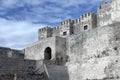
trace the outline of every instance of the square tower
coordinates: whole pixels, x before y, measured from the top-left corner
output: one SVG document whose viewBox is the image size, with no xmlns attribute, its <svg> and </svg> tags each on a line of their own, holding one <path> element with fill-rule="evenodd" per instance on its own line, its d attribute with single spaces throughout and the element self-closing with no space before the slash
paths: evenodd
<svg viewBox="0 0 120 80">
<path fill-rule="evenodd" d="M 84 32 L 92 29 L 93 28 L 97 27 L 97 18 L 95 13 L 91 12 L 81 15 L 79 19 L 74 20 L 74 34 L 79 34 L 80 32 Z"/>
<path fill-rule="evenodd" d="M 106 0 L 103 0 L 102 4 L 98 7 L 97 16 L 97 26 L 104 26 L 108 25 L 112 23 L 111 16 L 112 9 L 111 4 L 111 2 L 106 2 Z"/>
<path fill-rule="evenodd" d="M 90 29 L 97 27 L 97 21 L 96 14 L 92 12 L 90 12 L 85 14 L 84 14 L 80 16 L 81 22 L 81 29 L 82 33 L 84 31 L 92 30 Z"/>
<path fill-rule="evenodd" d="M 61 23 L 59 27 L 60 27 L 60 33 L 59 33 L 61 37 L 66 37 L 72 34 L 73 34 L 73 20 L 69 19 L 67 20 L 66 20 L 62 22 Z"/>
<path fill-rule="evenodd" d="M 47 27 L 39 29 L 38 34 L 38 40 L 44 39 L 50 37 L 52 37 L 52 31 L 53 29 L 49 27 Z"/>
</svg>

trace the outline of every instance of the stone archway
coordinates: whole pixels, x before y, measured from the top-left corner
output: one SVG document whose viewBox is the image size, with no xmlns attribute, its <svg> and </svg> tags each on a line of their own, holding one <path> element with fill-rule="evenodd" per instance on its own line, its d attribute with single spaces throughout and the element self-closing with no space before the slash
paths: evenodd
<svg viewBox="0 0 120 80">
<path fill-rule="evenodd" d="M 53 57 L 51 56 L 52 52 L 51 54 L 52 51 L 50 47 L 47 47 L 44 52 L 44 58 L 45 60 L 49 60 Z"/>
</svg>

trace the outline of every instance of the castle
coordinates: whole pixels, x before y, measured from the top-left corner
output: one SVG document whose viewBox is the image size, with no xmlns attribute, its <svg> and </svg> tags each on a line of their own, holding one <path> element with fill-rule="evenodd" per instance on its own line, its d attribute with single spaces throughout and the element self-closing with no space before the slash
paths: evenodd
<svg viewBox="0 0 120 80">
<path fill-rule="evenodd" d="M 120 1 L 118 0 L 111 0 L 110 2 L 106 2 L 106 0 L 103 0 L 101 4 L 98 6 L 97 13 L 91 12 L 86 13 L 82 15 L 77 19 L 74 20 L 70 19 L 61 22 L 59 26 L 55 27 L 45 27 L 38 30 L 38 41 L 27 45 L 25 49 L 20 53 L 18 54 L 21 54 L 21 58 L 17 53 L 13 58 L 13 55 L 9 53 L 7 54 L 12 58 L 16 59 L 16 57 L 20 59 L 18 68 L 20 68 L 19 71 L 21 71 L 21 66 L 23 67 L 24 64 L 25 68 L 23 69 L 22 69 L 24 73 L 26 73 L 22 77 L 29 78 L 24 76 L 28 74 L 28 73 L 26 69 L 31 68 L 33 69 L 32 73 L 35 73 L 34 77 L 36 78 L 32 79 L 24 79 L 27 80 L 37 80 L 36 75 L 40 78 L 41 78 L 41 71 L 42 73 L 42 79 L 45 80 L 120 80 L 120 65 L 119 67 L 120 61 L 120 13 Z M 21 78 L 20 74 L 15 69 L 13 74 L 14 80 L 18 80 Z M 19 61 L 17 59 L 16 62 L 12 61 L 16 64 Z M 17 74 L 20 78 L 16 78 L 18 77 L 16 76 Z M 24 57 L 23 59 L 23 55 L 24 53 Z M 1 51 L 2 52 L 6 50 Z"/>
<path fill-rule="evenodd" d="M 27 45 L 27 47 L 25 49 L 25 55 L 26 59 L 31 59 L 36 60 L 43 59 L 47 58 L 45 56 L 49 55 L 49 53 L 45 53 L 45 49 L 46 51 L 49 47 L 48 52 L 51 51 L 50 54 L 50 60 L 53 59 L 55 59 L 56 55 L 64 55 L 60 57 L 64 57 L 67 53 L 66 50 L 68 49 L 69 45 L 67 42 L 68 38 L 73 37 L 75 35 L 79 35 L 83 33 L 87 32 L 94 29 L 95 28 L 104 26 L 116 23 L 117 22 L 119 22 L 119 15 L 120 17 L 119 10 L 119 1 L 117 0 L 113 0 L 109 2 L 107 2 L 104 0 L 103 0 L 101 5 L 98 8 L 97 14 L 92 12 L 87 13 L 82 15 L 77 19 L 74 20 L 70 19 L 66 20 L 61 22 L 59 26 L 51 28 L 52 27 L 46 27 L 39 29 L 38 34 L 38 41 L 34 43 Z"/>
</svg>

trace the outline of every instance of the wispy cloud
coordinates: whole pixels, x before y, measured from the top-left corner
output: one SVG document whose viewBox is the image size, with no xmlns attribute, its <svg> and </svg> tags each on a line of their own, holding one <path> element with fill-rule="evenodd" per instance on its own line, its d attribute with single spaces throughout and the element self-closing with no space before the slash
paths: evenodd
<svg viewBox="0 0 120 80">
<path fill-rule="evenodd" d="M 61 20 L 62 20 L 70 18 L 79 17 L 80 14 L 88 11 L 94 10 L 96 6 L 96 10 L 97 9 L 97 5 L 103 0 L 89 0 L 91 1 L 87 0 L 6 0 L 8 1 L 4 0 L 1 0 L 0 3 L 1 3 L 0 5 L 1 9 L 0 14 L 1 17 L 5 17 L 6 19 L 15 20 L 13 19 L 18 20 L 26 20 L 32 22 L 45 22 L 53 24 L 57 22 L 57 23 Z M 53 22 L 50 22 L 52 18 Z"/>
</svg>

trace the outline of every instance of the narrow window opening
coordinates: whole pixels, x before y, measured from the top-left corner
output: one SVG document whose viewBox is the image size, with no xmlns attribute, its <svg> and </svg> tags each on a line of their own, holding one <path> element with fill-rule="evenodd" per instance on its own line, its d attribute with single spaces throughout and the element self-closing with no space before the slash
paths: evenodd
<svg viewBox="0 0 120 80">
<path fill-rule="evenodd" d="M 84 27 L 84 30 L 87 30 L 88 28 L 88 26 L 86 24 Z"/>
<path fill-rule="evenodd" d="M 114 47 L 114 50 L 117 50 L 117 47 Z"/>
<path fill-rule="evenodd" d="M 67 34 L 66 30 L 64 33 L 63 31 L 63 36 L 67 35 Z"/>
</svg>

